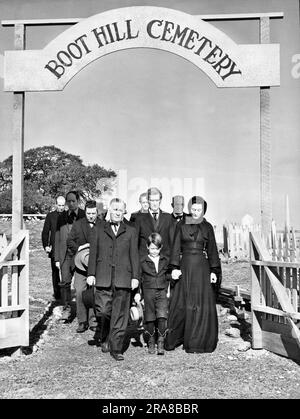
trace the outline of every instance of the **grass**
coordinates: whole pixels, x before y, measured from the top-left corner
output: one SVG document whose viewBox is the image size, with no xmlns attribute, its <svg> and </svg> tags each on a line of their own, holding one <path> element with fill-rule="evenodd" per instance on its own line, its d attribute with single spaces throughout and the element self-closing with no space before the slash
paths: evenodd
<svg viewBox="0 0 300 419">
<path fill-rule="evenodd" d="M 188 354 L 180 347 L 173 351 L 167 352 L 164 356 L 148 355 L 147 349 L 131 346 L 125 354 L 125 361 L 119 363 L 113 360 L 109 354 L 103 354 L 99 348 L 87 344 L 94 334 L 90 331 L 80 334 L 76 333 L 77 322 L 62 324 L 51 317 L 51 312 L 44 313 L 51 298 L 52 290 L 50 262 L 42 248 L 41 237 L 42 221 L 31 221 L 25 225 L 30 231 L 30 314 L 31 348 L 36 347 L 36 351 L 27 351 L 26 355 L 12 358 L 0 353 L 0 399 L 57 399 L 62 398 L 73 399 L 77 398 L 108 399 L 227 399 L 300 398 L 300 369 L 298 364 L 293 361 L 263 350 L 242 352 L 238 350 L 239 345 L 244 342 L 241 338 L 235 339 L 226 336 L 224 332 L 230 325 L 226 315 L 219 317 L 219 341 L 216 351 L 211 354 Z M 222 264 L 223 272 L 223 285 L 228 287 L 238 285 L 247 290 L 250 286 L 249 264 L 245 261 Z M 1 222 L 0 231 L 10 233 L 10 226 Z"/>
</svg>

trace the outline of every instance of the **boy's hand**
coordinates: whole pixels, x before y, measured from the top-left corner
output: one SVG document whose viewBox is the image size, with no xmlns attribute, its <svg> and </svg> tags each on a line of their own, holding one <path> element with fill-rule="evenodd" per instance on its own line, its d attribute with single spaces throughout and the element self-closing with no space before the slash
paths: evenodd
<svg viewBox="0 0 300 419">
<path fill-rule="evenodd" d="M 134 300 L 136 304 L 139 304 L 141 300 L 141 296 L 138 292 L 134 297 Z"/>
<path fill-rule="evenodd" d="M 171 276 L 173 280 L 178 280 L 178 279 L 182 274 L 181 270 L 177 269 L 173 269 L 171 275 Z"/>
</svg>

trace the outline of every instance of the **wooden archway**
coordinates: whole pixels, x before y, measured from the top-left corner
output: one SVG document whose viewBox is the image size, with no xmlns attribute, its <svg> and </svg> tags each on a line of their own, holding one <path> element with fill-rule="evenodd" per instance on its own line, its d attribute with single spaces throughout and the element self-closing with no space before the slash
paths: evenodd
<svg viewBox="0 0 300 419">
<path fill-rule="evenodd" d="M 241 14 L 235 15 L 191 15 L 175 10 L 157 7 L 139 6 L 111 10 L 83 19 L 3 21 L 3 26 L 15 26 L 15 51 L 5 51 L 4 90 L 14 94 L 13 117 L 13 207 L 12 230 L 14 236 L 23 226 L 23 169 L 24 147 L 24 116 L 25 92 L 36 91 L 62 90 L 73 77 L 87 65 L 107 54 L 130 48 L 154 48 L 169 51 L 188 60 L 198 67 L 220 88 L 231 87 L 260 87 L 260 186 L 262 231 L 266 234 L 270 231 L 272 218 L 271 177 L 270 94 L 270 87 L 280 85 L 280 71 L 279 44 L 270 44 L 270 18 L 283 18 L 283 13 Z M 254 20 L 259 20 L 260 44 L 248 45 L 238 45 L 224 33 L 208 22 L 220 20 Z M 54 25 L 73 25 L 52 41 L 42 50 L 25 50 L 26 26 Z"/>
</svg>

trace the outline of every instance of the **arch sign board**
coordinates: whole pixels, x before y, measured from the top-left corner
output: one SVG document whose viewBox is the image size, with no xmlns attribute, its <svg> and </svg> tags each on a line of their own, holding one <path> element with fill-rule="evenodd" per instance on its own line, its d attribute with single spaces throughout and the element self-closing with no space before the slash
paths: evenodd
<svg viewBox="0 0 300 419">
<path fill-rule="evenodd" d="M 118 51 L 133 48 L 152 48 L 171 52 L 186 59 L 202 70 L 219 87 L 236 87 L 275 86 L 280 84 L 280 73 L 279 44 L 237 44 L 219 29 L 195 16 L 167 8 L 143 6 L 114 9 L 82 20 L 52 40 L 43 50 L 5 51 L 5 78 L 4 91 L 45 91 L 62 90 L 71 79 L 88 64 L 108 54 Z"/>
</svg>

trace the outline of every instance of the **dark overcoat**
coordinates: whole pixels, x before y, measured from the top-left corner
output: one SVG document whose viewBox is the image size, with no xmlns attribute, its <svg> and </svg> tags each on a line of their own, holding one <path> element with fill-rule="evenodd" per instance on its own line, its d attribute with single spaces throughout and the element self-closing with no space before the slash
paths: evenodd
<svg viewBox="0 0 300 419">
<path fill-rule="evenodd" d="M 63 211 L 59 216 L 57 222 L 57 228 L 55 236 L 55 246 L 54 250 L 55 256 L 55 261 L 59 261 L 62 264 L 66 258 L 67 254 L 67 240 L 72 227 L 72 225 L 68 224 L 68 211 Z M 79 208 L 75 222 L 77 220 L 85 217 L 85 211 Z"/>
<path fill-rule="evenodd" d="M 48 256 L 50 257 L 54 257 L 55 237 L 56 230 L 57 226 L 57 222 L 59 214 L 59 213 L 57 210 L 50 212 L 46 216 L 41 236 L 42 240 L 42 244 L 44 248 L 44 250 L 46 246 L 50 246 L 52 247 L 51 251 Z"/>
<path fill-rule="evenodd" d="M 96 286 L 101 287 L 111 287 L 112 283 L 112 267 L 115 267 L 115 286 L 119 288 L 131 289 L 131 278 L 139 279 L 139 257 L 137 243 L 137 235 L 135 229 L 129 225 L 121 221 L 117 236 L 113 232 L 109 222 L 104 221 L 96 226 L 96 233 L 90 243 L 90 249 L 88 269 L 88 275 L 96 276 Z"/>
<path fill-rule="evenodd" d="M 172 224 L 171 225 L 171 234 L 170 232 L 171 238 L 171 245 L 172 243 L 173 245 L 174 236 L 175 238 L 175 233 L 177 226 L 180 223 L 184 225 L 187 214 L 185 213 L 184 212 L 182 218 L 179 222 L 175 217 L 173 213 L 171 215 Z M 172 249 L 172 245 L 171 246 Z"/>
<path fill-rule="evenodd" d="M 80 246 L 90 242 L 91 236 L 94 232 L 95 227 L 91 228 L 89 223 L 85 217 L 76 221 L 73 225 L 69 235 L 68 234 L 67 242 L 68 254 L 74 256 Z M 96 224 L 103 222 L 100 219 L 96 219 Z"/>
<path fill-rule="evenodd" d="M 169 256 L 172 243 L 172 222 L 171 215 L 159 209 L 159 214 L 158 221 L 156 225 L 152 216 L 150 212 L 146 213 L 138 213 L 135 222 L 135 227 L 137 232 L 138 238 L 138 245 L 140 257 L 141 259 L 148 254 L 147 245 L 147 240 L 150 235 L 155 232 L 161 234 L 163 247 L 161 253 L 165 255 L 165 256 Z"/>
</svg>

